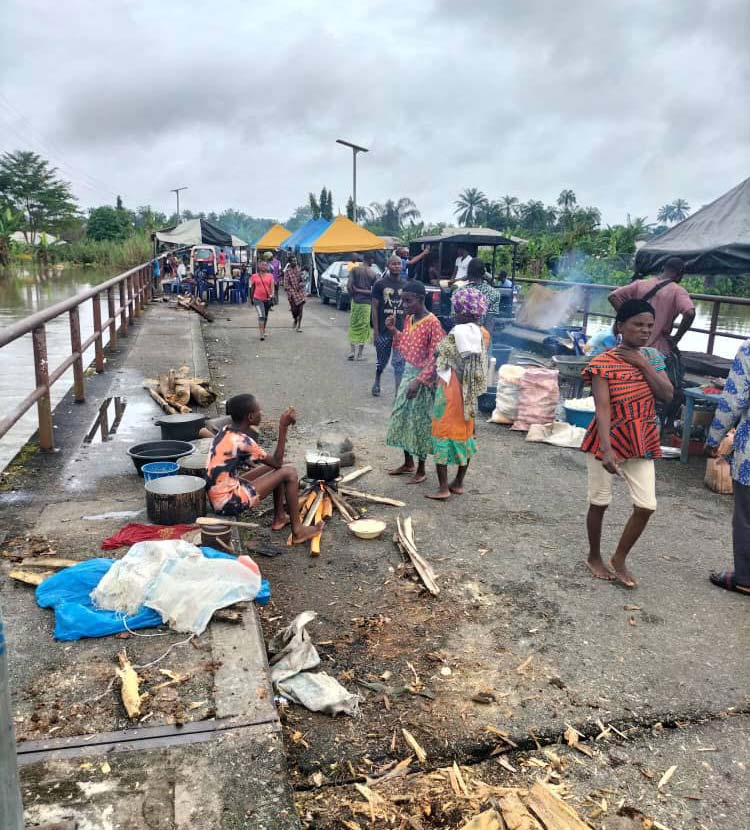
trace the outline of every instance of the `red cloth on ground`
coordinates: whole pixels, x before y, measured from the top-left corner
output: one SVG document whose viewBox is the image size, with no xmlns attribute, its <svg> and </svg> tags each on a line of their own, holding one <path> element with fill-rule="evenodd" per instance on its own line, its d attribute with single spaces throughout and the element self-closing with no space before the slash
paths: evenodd
<svg viewBox="0 0 750 830">
<path fill-rule="evenodd" d="M 187 532 L 196 529 L 196 524 L 182 524 L 171 526 L 166 526 L 132 523 L 123 527 L 120 531 L 104 540 L 101 545 L 102 550 L 109 550 L 131 545 L 141 541 L 178 539 Z"/>
</svg>

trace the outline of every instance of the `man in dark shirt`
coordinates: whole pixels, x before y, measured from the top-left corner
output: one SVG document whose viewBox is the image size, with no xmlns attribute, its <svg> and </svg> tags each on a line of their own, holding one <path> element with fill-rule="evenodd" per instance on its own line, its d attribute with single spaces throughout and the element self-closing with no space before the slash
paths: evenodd
<svg viewBox="0 0 750 830">
<path fill-rule="evenodd" d="M 377 281 L 372 289 L 372 317 L 374 340 L 377 357 L 376 377 L 372 389 L 372 396 L 379 396 L 381 375 L 390 360 L 392 362 L 397 390 L 404 370 L 404 360 L 398 351 L 392 348 L 392 336 L 385 325 L 385 320 L 391 316 L 395 317 L 397 330 L 403 330 L 404 314 L 402 303 L 402 291 L 405 283 L 401 276 L 402 264 L 400 256 L 393 256 L 388 260 L 386 275 Z"/>
</svg>

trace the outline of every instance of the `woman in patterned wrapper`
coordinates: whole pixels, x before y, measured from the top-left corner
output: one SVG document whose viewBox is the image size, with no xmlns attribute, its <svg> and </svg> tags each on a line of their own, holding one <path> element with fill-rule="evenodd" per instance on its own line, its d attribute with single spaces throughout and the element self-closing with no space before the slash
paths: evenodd
<svg viewBox="0 0 750 830">
<path fill-rule="evenodd" d="M 263 414 L 253 394 L 240 394 L 228 400 L 226 410 L 233 422 L 221 428 L 213 440 L 207 461 L 207 490 L 209 500 L 217 515 L 234 516 L 253 507 L 273 492 L 274 515 L 271 527 L 276 532 L 291 524 L 292 543 L 299 544 L 311 539 L 322 530 L 322 523 L 306 528 L 301 523 L 298 495 L 298 473 L 295 467 L 283 462 L 288 427 L 296 422 L 296 414 L 293 408 L 288 409 L 280 416 L 277 446 L 272 454 L 266 453 L 249 435 L 250 429 L 260 423 Z"/>
<path fill-rule="evenodd" d="M 589 507 L 587 518 L 589 554 L 585 564 L 596 578 L 608 580 L 615 579 L 628 588 L 634 588 L 638 583 L 625 565 L 626 558 L 644 530 L 656 507 L 654 459 L 661 456 L 659 427 L 655 409 L 655 397 L 664 402 L 672 401 L 673 387 L 666 374 L 664 361 L 657 349 L 645 347 L 654 327 L 654 308 L 645 300 L 629 300 L 622 303 L 616 315 L 615 330 L 620 345 L 593 358 L 582 374 L 591 382 L 595 405 L 595 415 L 582 442 L 582 450 L 587 454 Z M 615 476 L 625 479 L 633 504 L 633 511 L 624 529 L 608 568 L 600 556 L 603 518 L 612 496 L 612 483 Z"/>
<path fill-rule="evenodd" d="M 729 430 L 736 426 L 731 459 L 731 473 L 733 481 L 734 510 L 733 515 L 733 543 L 734 569 L 710 573 L 709 579 L 715 586 L 750 597 L 750 341 L 745 341 L 740 347 L 735 357 L 713 420 L 706 443 L 707 454 L 715 458 L 719 445 Z"/>
</svg>

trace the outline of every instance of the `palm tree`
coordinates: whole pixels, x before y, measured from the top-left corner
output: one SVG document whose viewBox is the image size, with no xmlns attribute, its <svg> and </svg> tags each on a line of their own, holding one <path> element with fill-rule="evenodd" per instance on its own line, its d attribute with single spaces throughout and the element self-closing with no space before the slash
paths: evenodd
<svg viewBox="0 0 750 830">
<path fill-rule="evenodd" d="M 402 197 L 397 200 L 396 207 L 400 226 L 404 225 L 406 221 L 417 221 L 421 216 L 421 214 L 413 200 L 408 197 Z"/>
<path fill-rule="evenodd" d="M 563 189 L 559 195 L 556 203 L 562 208 L 565 213 L 569 212 L 576 206 L 577 202 L 576 195 L 572 189 Z"/>
<path fill-rule="evenodd" d="M 536 200 L 530 200 L 519 207 L 524 228 L 532 233 L 544 231 L 547 226 L 548 214 L 543 202 Z"/>
<path fill-rule="evenodd" d="M 679 198 L 672 203 L 673 215 L 673 222 L 680 222 L 687 218 L 690 211 L 690 207 L 686 200 Z"/>
<path fill-rule="evenodd" d="M 657 214 L 657 221 L 664 223 L 672 223 L 674 220 L 674 208 L 673 204 L 669 203 L 662 206 L 659 210 Z"/>
<path fill-rule="evenodd" d="M 508 195 L 504 195 L 500 201 L 501 204 L 505 213 L 506 219 L 509 221 L 518 214 L 519 201 L 518 198 Z"/>
<path fill-rule="evenodd" d="M 506 216 L 504 206 L 500 201 L 488 201 L 477 210 L 476 220 L 479 225 L 497 230 L 504 230 L 508 226 L 509 222 Z"/>
<path fill-rule="evenodd" d="M 475 225 L 478 210 L 487 203 L 487 197 L 483 192 L 476 188 L 466 188 L 459 196 L 455 203 L 456 209 L 454 212 L 458 217 L 458 221 L 460 225 L 469 226 Z"/>
</svg>

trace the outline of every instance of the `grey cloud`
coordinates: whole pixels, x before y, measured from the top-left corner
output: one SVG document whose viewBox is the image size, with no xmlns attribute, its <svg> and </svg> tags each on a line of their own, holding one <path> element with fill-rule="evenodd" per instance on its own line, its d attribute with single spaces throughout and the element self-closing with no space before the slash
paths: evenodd
<svg viewBox="0 0 750 830">
<path fill-rule="evenodd" d="M 235 206 L 263 215 L 287 216 L 309 191 L 328 185 L 343 208 L 350 186 L 350 157 L 333 140 L 347 136 L 372 148 L 360 161 L 360 201 L 410 194 L 428 219 L 450 219 L 458 190 L 476 185 L 495 198 L 507 193 L 551 202 L 562 187 L 573 187 L 581 202 L 600 205 L 607 221 L 623 221 L 626 212 L 653 216 L 662 202 L 680 195 L 699 205 L 748 175 L 748 124 L 745 101 L 750 80 L 746 0 L 714 0 L 707 3 L 559 0 L 416 0 L 407 7 L 394 1 L 354 4 L 333 0 L 324 7 L 301 0 L 281 0 L 269 5 L 225 0 L 221 15 L 212 15 L 182 0 L 101 2 L 79 0 L 53 5 L 41 0 L 5 0 L 2 22 L 5 40 L 0 61 L 0 94 L 26 115 L 64 161 L 127 194 L 129 200 L 171 206 L 167 192 L 177 178 L 189 184 L 188 207 L 198 210 Z M 26 126 L 1 105 L 0 118 L 22 134 Z"/>
</svg>

